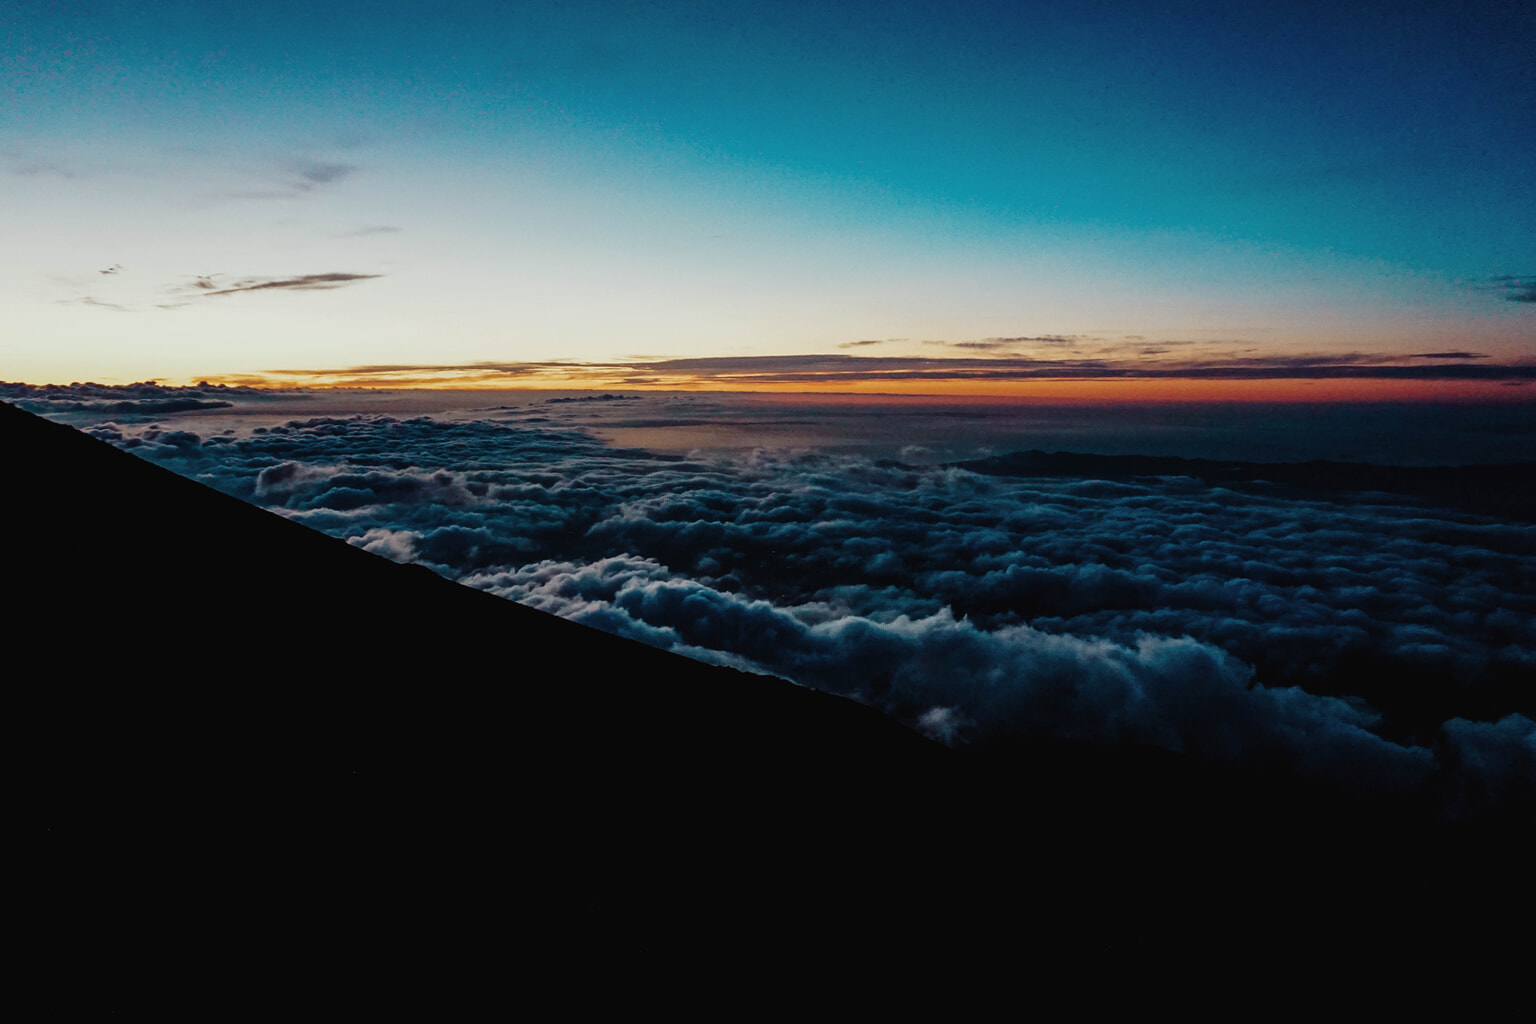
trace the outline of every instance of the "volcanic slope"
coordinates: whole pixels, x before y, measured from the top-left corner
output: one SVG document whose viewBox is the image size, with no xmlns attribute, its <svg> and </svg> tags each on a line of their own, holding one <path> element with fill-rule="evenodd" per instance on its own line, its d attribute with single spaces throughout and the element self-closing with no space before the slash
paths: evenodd
<svg viewBox="0 0 1536 1024">
<path fill-rule="evenodd" d="M 1146 953 L 1165 947 L 1172 929 L 1230 953 L 1233 941 L 1335 946 L 1412 934 L 1428 909 L 1465 935 L 1517 909 L 1502 894 L 1528 849 L 1512 827 L 1438 824 L 1418 806 L 1347 798 L 1313 783 L 1193 764 L 1167 752 L 1043 743 L 978 751 L 944 749 L 864 706 L 773 679 L 694 662 L 465 588 L 418 567 L 398 565 L 170 473 L 69 428 L 0 404 L 0 437 L 13 484 L 2 506 L 8 540 L 7 674 L 22 735 L 19 780 L 63 929 L 102 957 L 130 948 L 146 915 L 233 940 L 230 921 L 282 922 L 295 946 L 479 964 L 516 935 L 543 935 L 548 959 L 562 966 L 662 933 L 706 944 L 767 944 L 785 926 L 809 943 L 865 948 L 989 935 L 996 922 L 1028 922 L 1015 945 Z M 494 923 L 502 938 L 468 938 Z"/>
</svg>

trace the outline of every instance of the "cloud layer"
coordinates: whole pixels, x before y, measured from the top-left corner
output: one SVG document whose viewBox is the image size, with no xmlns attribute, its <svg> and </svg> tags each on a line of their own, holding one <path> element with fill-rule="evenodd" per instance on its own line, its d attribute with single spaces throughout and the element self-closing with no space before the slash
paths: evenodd
<svg viewBox="0 0 1536 1024">
<path fill-rule="evenodd" d="M 125 385 L 104 385 L 93 383 L 76 383 L 69 385 L 33 385 L 21 383 L 0 382 L 0 398 L 30 411 L 44 414 L 75 413 L 111 414 L 145 416 L 232 407 L 231 396 L 256 394 L 249 388 L 204 384 L 197 387 L 166 387 L 150 381 Z"/>
<path fill-rule="evenodd" d="M 805 452 L 702 460 L 608 447 L 577 431 L 357 416 L 294 421 L 240 436 L 107 423 L 94 433 L 152 460 L 395 560 L 419 562 L 467 584 L 657 646 L 858 697 L 950 743 L 1038 735 L 1149 744 L 1223 762 L 1263 763 L 1373 789 L 1438 785 L 1452 804 L 1528 797 L 1536 778 L 1536 724 L 1529 719 L 1536 671 L 1536 527 L 1380 497 L 1341 502 L 1216 487 L 1183 477 L 1126 481 L 1008 478 Z"/>
</svg>

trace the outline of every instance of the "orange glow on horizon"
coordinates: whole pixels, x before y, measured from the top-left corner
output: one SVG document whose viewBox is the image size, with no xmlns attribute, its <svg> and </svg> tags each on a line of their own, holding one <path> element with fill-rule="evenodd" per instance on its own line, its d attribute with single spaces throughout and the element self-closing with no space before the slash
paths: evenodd
<svg viewBox="0 0 1536 1024">
<path fill-rule="evenodd" d="M 281 390 L 300 388 L 385 390 L 528 391 L 669 391 L 818 396 L 842 395 L 873 400 L 884 398 L 980 401 L 1014 401 L 1023 400 L 1127 404 L 1225 402 L 1330 404 L 1334 403 L 1507 402 L 1536 400 L 1536 383 L 1518 385 L 1496 380 L 1412 380 L 1371 378 L 1233 379 L 1186 378 L 1040 379 L 1017 380 L 836 378 L 823 381 L 735 380 L 729 375 L 643 374 L 630 367 L 545 367 L 522 373 L 470 368 L 422 373 L 412 368 L 355 373 L 349 371 L 215 376 L 186 381 Z"/>
</svg>

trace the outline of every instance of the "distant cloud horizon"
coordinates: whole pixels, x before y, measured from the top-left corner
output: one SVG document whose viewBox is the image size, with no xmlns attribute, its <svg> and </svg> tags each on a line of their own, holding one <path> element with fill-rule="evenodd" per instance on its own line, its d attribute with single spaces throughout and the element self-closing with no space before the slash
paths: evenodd
<svg viewBox="0 0 1536 1024">
<path fill-rule="evenodd" d="M 988 357 L 865 356 L 836 353 L 594 361 L 557 360 L 502 362 L 376 364 L 327 368 L 275 368 L 244 376 L 219 378 L 230 382 L 368 386 L 584 386 L 583 381 L 611 381 L 600 386 L 774 388 L 934 384 L 1015 385 L 1036 382 L 1188 382 L 1223 383 L 1303 381 L 1325 382 L 1523 385 L 1536 380 L 1536 362 L 1495 361 L 1486 353 L 1457 350 L 1397 354 L 1361 353 L 1267 357 L 1233 356 L 1216 359 L 1162 358 L 1165 349 L 1129 343 L 1121 352 L 1097 358 L 1039 358 L 1018 354 Z M 944 343 L 956 348 L 991 348 L 991 340 L 974 343 Z"/>
</svg>

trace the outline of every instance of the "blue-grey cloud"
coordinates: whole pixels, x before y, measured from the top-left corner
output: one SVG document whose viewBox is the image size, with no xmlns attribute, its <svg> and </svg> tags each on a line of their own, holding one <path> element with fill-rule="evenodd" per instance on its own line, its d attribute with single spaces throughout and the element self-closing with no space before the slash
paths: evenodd
<svg viewBox="0 0 1536 1024">
<path fill-rule="evenodd" d="M 221 198 L 239 200 L 287 200 L 302 199 L 329 191 L 339 184 L 361 173 L 363 168 L 356 164 L 321 159 L 304 155 L 280 163 L 276 166 L 267 165 L 256 172 L 270 183 L 265 187 L 222 192 Z"/>
<path fill-rule="evenodd" d="M 294 188 L 299 191 L 310 191 L 340 181 L 357 173 L 360 169 L 355 165 L 306 159 L 294 161 L 289 168 L 295 177 Z"/>
<path fill-rule="evenodd" d="M 50 176 L 69 180 L 77 177 L 76 172 L 62 161 L 47 159 L 41 160 L 26 160 L 12 164 L 11 173 L 24 177 L 35 177 Z"/>
<path fill-rule="evenodd" d="M 1502 295 L 1506 301 L 1521 303 L 1536 303 L 1536 274 L 1525 276 L 1505 276 L 1493 279 L 1490 289 Z"/>
</svg>

